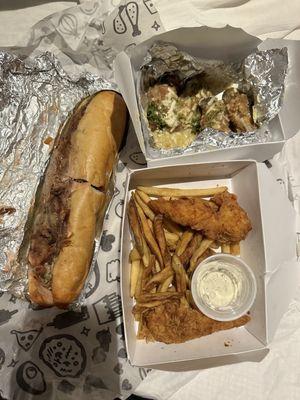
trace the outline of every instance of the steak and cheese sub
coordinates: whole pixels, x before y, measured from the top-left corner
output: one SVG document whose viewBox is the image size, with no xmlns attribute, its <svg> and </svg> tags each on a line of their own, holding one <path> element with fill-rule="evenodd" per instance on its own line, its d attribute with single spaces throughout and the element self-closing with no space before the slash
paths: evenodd
<svg viewBox="0 0 300 400">
<path fill-rule="evenodd" d="M 55 141 L 53 151 L 42 183 L 37 193 L 32 224 L 30 234 L 28 255 L 29 267 L 29 296 L 31 301 L 42 306 L 48 306 L 55 305 L 63 307 L 71 303 L 80 293 L 84 285 L 92 258 L 96 231 L 102 223 L 107 203 L 107 192 L 112 172 L 125 129 L 126 121 L 126 107 L 124 101 L 117 93 L 109 91 L 103 91 L 82 101 L 75 109 L 69 118 Z"/>
</svg>

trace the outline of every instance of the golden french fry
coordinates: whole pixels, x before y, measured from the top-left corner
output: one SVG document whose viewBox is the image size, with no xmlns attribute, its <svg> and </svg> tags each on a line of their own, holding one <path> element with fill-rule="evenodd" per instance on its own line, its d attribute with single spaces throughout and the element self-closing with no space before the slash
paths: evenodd
<svg viewBox="0 0 300 400">
<path fill-rule="evenodd" d="M 133 199 L 131 198 L 129 202 L 128 209 L 128 216 L 129 222 L 135 241 L 136 246 L 140 254 L 144 254 L 143 243 L 143 237 L 138 218 L 137 212 L 134 203 Z"/>
<path fill-rule="evenodd" d="M 148 267 L 143 268 L 142 279 L 142 284 L 141 282 L 142 289 L 143 291 L 149 278 L 150 277 L 153 270 L 153 267 L 155 267 L 155 256 L 151 254 L 150 256 L 150 260 L 149 265 Z"/>
<path fill-rule="evenodd" d="M 150 228 L 152 233 L 154 232 L 153 223 L 150 219 L 147 219 L 147 224 L 148 222 L 149 228 Z"/>
<path fill-rule="evenodd" d="M 133 247 L 131 251 L 130 250 L 129 259 L 131 263 L 137 260 L 140 260 L 141 258 L 141 256 L 136 247 Z"/>
<path fill-rule="evenodd" d="M 188 271 L 190 274 L 194 271 L 198 264 L 198 260 L 203 253 L 208 249 L 213 241 L 209 239 L 203 239 L 200 244 L 198 248 L 197 248 L 192 256 L 190 261 L 190 265 Z"/>
<path fill-rule="evenodd" d="M 141 207 L 136 203 L 135 204 L 137 211 L 138 216 L 142 227 L 142 231 L 147 242 L 151 250 L 155 255 L 158 260 L 158 261 L 163 268 L 163 261 L 161 253 L 158 245 L 154 237 L 148 224 L 147 219 Z"/>
<path fill-rule="evenodd" d="M 179 238 L 181 236 L 183 232 L 183 228 L 181 226 L 174 222 L 170 220 L 165 217 L 164 216 L 163 222 L 165 229 L 172 234 L 176 234 Z"/>
<path fill-rule="evenodd" d="M 176 281 L 176 287 L 178 292 L 183 292 L 183 294 L 186 290 L 186 280 L 185 271 L 181 262 L 179 258 L 175 253 L 172 258 L 172 267 L 175 273 Z"/>
<path fill-rule="evenodd" d="M 184 296 L 180 298 L 180 302 L 182 306 L 188 308 L 190 307 L 188 302 L 186 298 L 186 296 L 185 298 Z"/>
<path fill-rule="evenodd" d="M 157 273 L 161 271 L 161 269 L 158 261 L 157 260 L 156 258 L 155 263 L 155 272 L 153 273 Z"/>
<path fill-rule="evenodd" d="M 131 262 L 130 281 L 130 297 L 134 297 L 135 295 L 135 294 L 137 283 L 138 280 L 141 267 L 140 260 L 135 260 Z"/>
<path fill-rule="evenodd" d="M 240 255 L 240 244 L 238 243 L 233 243 L 235 244 L 231 244 L 230 247 L 230 253 L 233 255 Z"/>
<path fill-rule="evenodd" d="M 143 253 L 142 260 L 145 267 L 148 267 L 150 262 L 150 250 L 144 237 L 143 235 L 142 240 Z"/>
<path fill-rule="evenodd" d="M 137 190 L 135 191 L 146 205 L 147 204 L 151 201 L 151 199 L 146 193 L 142 191 Z"/>
<path fill-rule="evenodd" d="M 149 207 L 141 198 L 138 193 L 139 192 L 135 192 L 134 194 L 134 198 L 135 200 L 139 205 L 142 209 L 145 215 L 152 221 L 154 219 L 155 215 L 154 213 Z"/>
<path fill-rule="evenodd" d="M 145 302 L 141 302 L 137 303 L 138 309 L 147 308 L 153 308 L 159 306 L 163 303 L 163 300 L 152 300 L 154 301 Z"/>
<path fill-rule="evenodd" d="M 171 266 L 171 255 L 167 246 L 167 244 L 165 234 L 163 228 L 163 216 L 161 215 L 156 215 L 153 221 L 153 223 L 154 233 L 158 243 L 162 256 L 164 264 L 164 267 L 168 267 Z"/>
<path fill-rule="evenodd" d="M 198 233 L 196 233 L 188 245 L 185 251 L 179 257 L 183 265 L 186 266 L 189 262 L 192 256 L 196 250 L 199 246 L 202 240 L 202 235 Z"/>
<path fill-rule="evenodd" d="M 223 192 L 227 190 L 228 188 L 224 186 L 224 187 L 205 188 L 201 189 L 181 189 L 167 188 L 153 187 L 149 187 L 139 186 L 137 189 L 140 191 L 142 191 L 150 196 L 157 197 L 209 197 Z"/>
<path fill-rule="evenodd" d="M 164 292 L 168 290 L 173 280 L 173 275 L 168 278 L 161 284 L 159 288 L 159 292 Z"/>
<path fill-rule="evenodd" d="M 223 244 L 221 245 L 222 253 L 225 253 L 230 254 L 230 251 L 231 249 L 229 244 Z"/>
<path fill-rule="evenodd" d="M 147 283 L 145 287 L 146 291 L 148 289 L 152 289 L 153 285 L 160 283 L 166 280 L 168 277 L 173 276 L 173 269 L 170 267 L 166 267 L 152 277 Z"/>
<path fill-rule="evenodd" d="M 182 235 L 179 240 L 177 244 L 177 246 L 175 252 L 176 255 L 179 256 L 185 251 L 189 243 L 192 239 L 194 234 L 193 231 L 189 230 L 186 230 Z"/>
<path fill-rule="evenodd" d="M 176 292 L 176 288 L 174 286 L 170 286 L 172 287 L 169 287 L 167 291 L 170 292 Z"/>
<path fill-rule="evenodd" d="M 135 298 L 141 294 L 142 290 L 142 284 L 143 272 L 144 268 L 142 264 L 143 263 L 139 263 L 139 269 L 136 282 L 135 289 L 135 295 L 134 293 Z"/>
</svg>

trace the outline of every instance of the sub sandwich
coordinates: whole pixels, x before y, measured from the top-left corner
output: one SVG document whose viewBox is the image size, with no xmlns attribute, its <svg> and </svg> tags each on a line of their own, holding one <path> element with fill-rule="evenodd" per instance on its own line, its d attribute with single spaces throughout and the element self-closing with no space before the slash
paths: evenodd
<svg viewBox="0 0 300 400">
<path fill-rule="evenodd" d="M 65 307 L 76 299 L 83 288 L 89 269 L 93 253 L 95 235 L 102 224 L 108 199 L 107 193 L 111 176 L 125 129 L 127 113 L 125 104 L 121 96 L 111 91 L 102 91 L 83 100 L 75 109 L 64 125 L 55 141 L 50 160 L 36 196 L 32 222 L 29 231 L 29 244 L 27 256 L 29 266 L 28 277 L 28 291 L 31 302 L 43 306 L 49 306 L 56 305 L 60 307 Z"/>
</svg>

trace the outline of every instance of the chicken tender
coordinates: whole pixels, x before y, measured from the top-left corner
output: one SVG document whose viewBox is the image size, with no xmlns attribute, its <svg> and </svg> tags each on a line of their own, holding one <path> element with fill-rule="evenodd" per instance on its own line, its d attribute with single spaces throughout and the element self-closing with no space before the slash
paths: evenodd
<svg viewBox="0 0 300 400">
<path fill-rule="evenodd" d="M 186 306 L 179 301 L 169 301 L 159 306 L 151 309 L 143 313 L 143 323 L 145 327 L 145 339 L 149 338 L 150 340 L 154 340 L 168 344 L 175 343 L 180 343 L 211 334 L 217 331 L 230 329 L 244 325 L 250 320 L 250 315 L 245 315 L 234 321 L 221 322 L 211 319 L 203 314 L 199 311 Z"/>
<path fill-rule="evenodd" d="M 162 198 L 150 201 L 149 205 L 155 213 L 159 213 L 162 214 L 173 221 L 181 225 L 190 227 L 196 230 L 204 230 L 208 229 L 210 225 L 214 225 L 217 223 L 216 214 L 210 203 L 199 198 L 181 198 L 177 200 L 166 200 Z"/>
<path fill-rule="evenodd" d="M 156 200 L 150 200 L 149 205 L 155 213 L 160 213 L 177 223 L 181 225 L 190 227 L 201 232 L 209 239 L 217 241 L 221 243 L 235 243 L 245 239 L 248 233 L 252 228 L 251 223 L 246 212 L 239 206 L 236 196 L 227 192 L 223 192 L 212 197 L 211 202 L 197 198 L 184 198 L 176 200 L 167 200 L 160 198 Z M 217 211 L 211 203 L 217 205 Z"/>
</svg>

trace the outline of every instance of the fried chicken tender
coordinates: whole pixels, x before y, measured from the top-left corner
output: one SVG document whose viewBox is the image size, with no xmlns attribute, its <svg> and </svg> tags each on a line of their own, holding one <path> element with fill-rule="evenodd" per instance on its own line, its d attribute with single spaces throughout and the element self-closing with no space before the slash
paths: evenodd
<svg viewBox="0 0 300 400">
<path fill-rule="evenodd" d="M 231 122 L 235 130 L 239 132 L 240 131 L 242 132 L 253 131 L 257 128 L 253 121 L 253 119 L 251 115 L 249 103 L 248 99 L 246 95 L 233 88 L 231 88 L 226 90 L 223 94 L 223 100 L 226 106 L 227 111 Z"/>
<path fill-rule="evenodd" d="M 199 311 L 186 306 L 179 301 L 170 301 L 151 309 L 143 313 L 144 335 L 144 339 L 154 340 L 168 344 L 175 343 L 180 343 L 211 334 L 217 331 L 230 329 L 235 327 L 239 327 L 246 324 L 250 319 L 250 315 L 245 315 L 234 321 L 222 322 L 216 321 L 206 316 Z"/>
<path fill-rule="evenodd" d="M 252 228 L 251 223 L 246 212 L 239 206 L 236 196 L 227 192 L 223 192 L 212 197 L 210 203 L 200 198 L 182 198 L 174 200 L 167 200 L 160 198 L 156 200 L 150 200 L 149 205 L 155 213 L 162 214 L 171 220 L 181 225 L 190 227 L 203 233 L 208 238 L 223 243 L 235 243 L 245 239 L 248 233 Z M 219 207 L 217 211 L 211 203 L 211 202 Z"/>
</svg>

